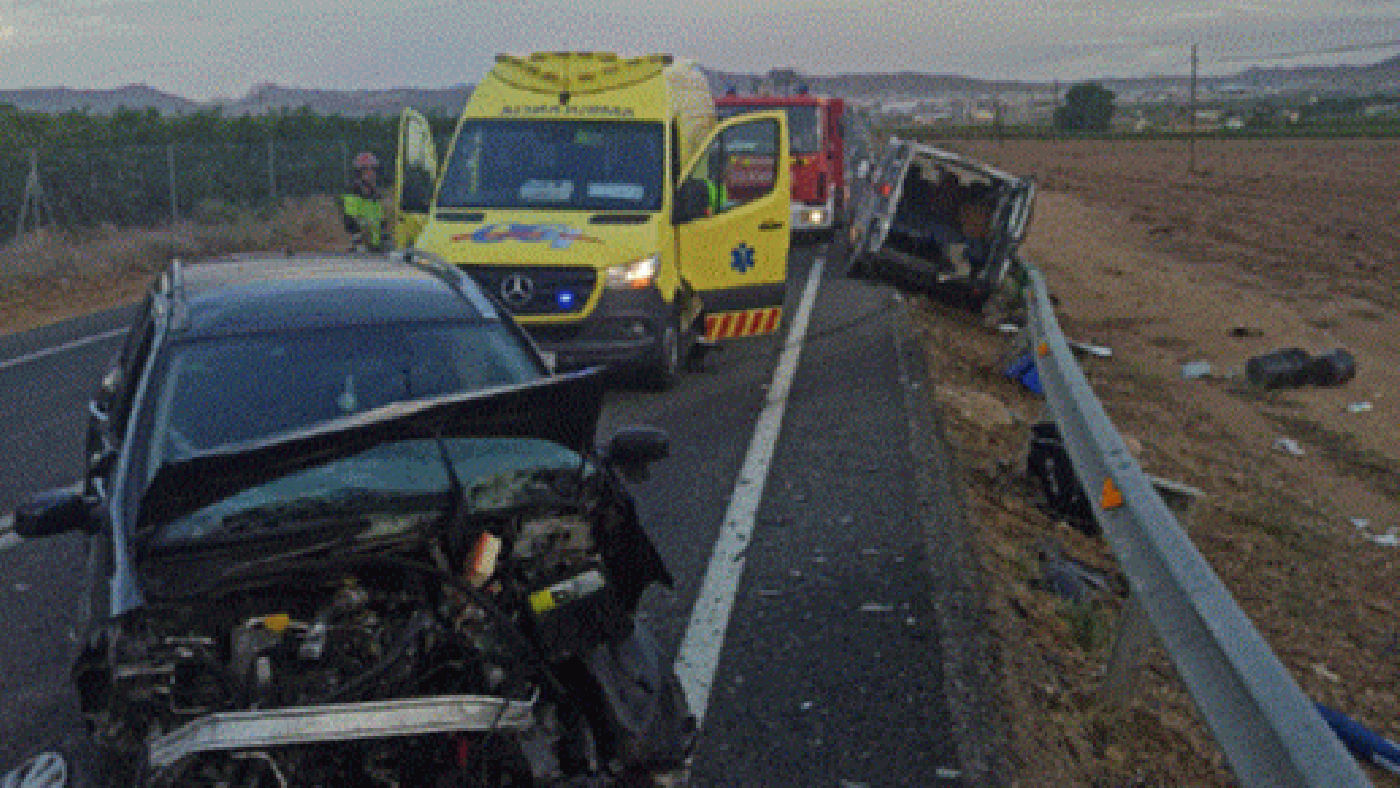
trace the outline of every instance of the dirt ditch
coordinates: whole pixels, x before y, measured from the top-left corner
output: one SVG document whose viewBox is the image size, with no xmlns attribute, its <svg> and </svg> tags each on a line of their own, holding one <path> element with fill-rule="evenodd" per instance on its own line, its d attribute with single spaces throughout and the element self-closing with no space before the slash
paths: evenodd
<svg viewBox="0 0 1400 788">
<path fill-rule="evenodd" d="M 1400 413 L 1396 259 L 1400 254 L 1400 190 L 1390 177 L 1400 144 L 1374 141 L 1197 143 L 1198 172 L 1188 173 L 1185 143 L 1008 142 L 948 145 L 1013 173 L 1037 176 L 1042 189 L 1025 254 L 1045 271 L 1067 336 L 1113 349 L 1112 358 L 1083 357 L 1080 363 L 1109 414 L 1149 474 L 1190 484 L 1206 493 L 1189 518 L 1190 537 L 1307 693 L 1392 739 L 1400 739 L 1399 547 L 1393 545 L 1400 523 Z M 991 594 L 1013 759 L 1023 784 L 1147 785 L 1232 784 L 1224 760 L 1161 651 L 1154 650 L 1135 701 L 1126 709 L 1108 709 L 1101 701 L 1102 673 L 1122 599 L 1109 591 L 1080 604 L 1048 591 L 1042 557 L 1048 545 L 1112 578 L 1117 563 L 1105 546 L 1043 511 L 1024 470 L 1030 423 L 1041 417 L 1041 401 L 1004 375 L 1009 340 L 966 313 L 923 299 L 918 310 L 946 426 L 959 454 Z M 1344 347 L 1357 359 L 1358 375 L 1341 386 L 1259 390 L 1244 379 L 1249 357 L 1289 346 L 1317 354 Z M 1209 374 L 1187 378 L 1182 367 L 1205 361 Z M 1370 770 L 1377 784 L 1400 784 L 1392 774 Z"/>
</svg>

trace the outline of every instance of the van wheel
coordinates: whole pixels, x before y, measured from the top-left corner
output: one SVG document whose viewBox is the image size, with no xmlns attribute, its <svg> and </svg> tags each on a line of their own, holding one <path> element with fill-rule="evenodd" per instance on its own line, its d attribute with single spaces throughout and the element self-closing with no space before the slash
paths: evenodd
<svg viewBox="0 0 1400 788">
<path fill-rule="evenodd" d="M 660 391 L 668 390 L 677 382 L 682 362 L 682 337 L 677 316 L 672 315 L 658 339 L 654 357 L 645 370 L 646 382 L 650 388 Z"/>
</svg>

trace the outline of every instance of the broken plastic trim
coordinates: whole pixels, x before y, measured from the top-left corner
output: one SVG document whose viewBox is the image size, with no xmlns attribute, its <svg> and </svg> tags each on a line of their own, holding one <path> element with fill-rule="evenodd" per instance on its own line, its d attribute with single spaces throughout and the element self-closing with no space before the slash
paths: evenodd
<svg viewBox="0 0 1400 788">
<path fill-rule="evenodd" d="M 473 695 L 454 695 L 345 704 L 334 704 L 212 714 L 200 718 L 150 742 L 148 749 L 150 767 L 159 772 L 193 756 L 202 753 L 466 731 L 525 730 L 534 724 L 533 701 L 515 701 L 497 697 Z"/>
</svg>

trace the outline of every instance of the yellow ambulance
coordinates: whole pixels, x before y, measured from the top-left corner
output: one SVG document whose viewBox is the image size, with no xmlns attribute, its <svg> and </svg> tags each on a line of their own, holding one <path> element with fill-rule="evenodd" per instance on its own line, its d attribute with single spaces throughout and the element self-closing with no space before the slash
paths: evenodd
<svg viewBox="0 0 1400 788">
<path fill-rule="evenodd" d="M 503 54 L 473 92 L 440 165 L 427 120 L 410 109 L 401 118 L 391 223 L 396 244 L 431 253 L 463 268 L 501 301 L 560 367 L 616 365 L 640 368 L 659 388 L 672 385 L 685 358 L 720 340 L 771 333 L 780 327 L 785 290 L 789 232 L 789 168 L 774 166 L 789 159 L 786 121 L 781 112 L 755 113 L 720 122 L 705 77 L 693 63 L 666 55 L 627 57 L 601 52 L 549 52 L 520 57 Z"/>
</svg>

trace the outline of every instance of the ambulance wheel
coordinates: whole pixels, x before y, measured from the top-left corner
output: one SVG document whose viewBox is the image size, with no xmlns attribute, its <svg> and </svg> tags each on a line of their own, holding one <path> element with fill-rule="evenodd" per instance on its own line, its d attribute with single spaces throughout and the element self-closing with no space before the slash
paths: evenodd
<svg viewBox="0 0 1400 788">
<path fill-rule="evenodd" d="M 705 321 L 703 315 L 696 317 L 683 335 L 683 351 L 684 355 L 683 370 L 690 372 L 705 372 L 705 359 L 709 352 L 714 348 L 714 344 L 706 339 L 704 332 Z"/>
<path fill-rule="evenodd" d="M 668 390 L 677 383 L 682 363 L 682 335 L 677 316 L 672 315 L 660 333 L 653 357 L 644 370 L 646 382 L 650 388 L 660 391 Z"/>
</svg>

